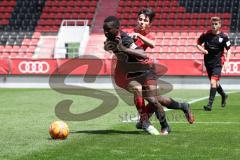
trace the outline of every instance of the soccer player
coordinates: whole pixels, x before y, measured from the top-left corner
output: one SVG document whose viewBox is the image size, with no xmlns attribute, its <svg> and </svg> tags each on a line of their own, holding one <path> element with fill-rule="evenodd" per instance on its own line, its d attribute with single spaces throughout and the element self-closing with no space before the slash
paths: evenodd
<svg viewBox="0 0 240 160">
<path fill-rule="evenodd" d="M 230 58 L 231 52 L 230 46 L 231 46 L 229 39 L 227 35 L 220 31 L 221 25 L 221 19 L 218 17 L 212 17 L 211 19 L 211 23 L 212 29 L 201 35 L 198 39 L 197 43 L 197 47 L 204 55 L 204 61 L 208 76 L 211 86 L 210 90 L 209 101 L 207 105 L 203 107 L 205 111 L 211 111 L 214 100 L 217 91 L 220 94 L 222 99 L 221 106 L 224 107 L 226 106 L 226 102 L 228 95 L 226 95 L 219 82 L 221 76 L 222 66 L 227 67 Z M 227 51 L 226 62 L 225 60 L 224 51 L 224 47 Z"/>
<path fill-rule="evenodd" d="M 156 80 L 156 74 L 152 73 L 155 71 L 148 65 L 145 65 L 148 60 L 149 60 L 147 56 L 143 50 L 136 46 L 131 37 L 130 37 L 124 32 L 120 30 L 120 23 L 118 19 L 113 16 L 108 16 L 104 21 L 103 30 L 104 28 L 104 33 L 107 39 L 104 46 L 104 50 L 111 51 L 117 56 L 117 62 L 114 76 L 116 84 L 120 87 L 134 94 L 136 98 L 135 101 L 136 106 L 139 108 L 143 105 L 144 102 L 142 97 L 142 92 L 138 92 L 138 86 L 142 87 L 146 81 Z M 165 112 L 155 96 L 155 90 L 150 87 L 146 93 L 146 100 L 154 107 L 154 111 L 158 112 L 157 117 L 161 126 L 161 134 L 164 135 L 168 134 L 170 132 L 170 128 L 168 124 L 166 119 Z M 159 133 L 151 124 L 147 116 L 143 119 L 142 127 L 150 133 L 150 134 L 159 135 Z M 139 68 L 138 72 L 134 71 L 134 68 L 128 67 L 132 64 Z"/>
<path fill-rule="evenodd" d="M 142 48 L 142 49 L 146 50 L 148 47 L 153 48 L 155 47 L 155 37 L 150 33 L 151 29 L 150 31 L 151 24 L 154 19 L 155 15 L 154 11 L 148 8 L 147 8 L 140 10 L 138 13 L 137 22 L 137 26 L 134 28 L 126 30 L 128 34 L 132 37 L 134 41 L 137 46 Z M 185 103 L 180 103 L 170 98 L 159 95 L 156 97 L 161 104 L 169 109 L 178 109 L 183 111 L 185 115 L 185 116 L 190 124 L 194 123 L 194 118 L 190 111 L 189 104 Z M 149 119 L 150 118 L 154 111 L 151 105 L 149 104 L 146 106 L 143 104 L 142 108 L 147 107 L 146 108 L 139 111 L 140 119 L 140 121 L 136 124 L 136 128 L 141 129 L 142 127 L 142 120 L 146 114 L 142 112 L 144 111 L 148 112 L 147 113 Z M 157 81 L 151 81 L 150 85 L 154 85 L 154 88 L 157 89 Z M 137 88 L 139 93 L 143 90 L 142 89 L 140 86 Z M 145 86 L 147 85 L 149 84 L 145 84 Z M 144 103 L 144 99 L 143 102 Z"/>
</svg>

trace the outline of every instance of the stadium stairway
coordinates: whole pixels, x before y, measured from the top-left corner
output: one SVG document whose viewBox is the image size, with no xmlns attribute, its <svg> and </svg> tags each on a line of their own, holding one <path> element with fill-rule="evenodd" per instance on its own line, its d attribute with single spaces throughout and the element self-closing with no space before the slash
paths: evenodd
<svg viewBox="0 0 240 160">
<path fill-rule="evenodd" d="M 116 13 L 118 5 L 118 0 L 101 0 L 100 3 L 99 8 L 98 6 L 97 14 L 95 18 L 95 22 L 94 23 L 92 32 L 95 33 L 103 33 L 103 29 L 102 28 L 104 19 L 108 16 L 113 15 L 113 17 Z"/>
</svg>

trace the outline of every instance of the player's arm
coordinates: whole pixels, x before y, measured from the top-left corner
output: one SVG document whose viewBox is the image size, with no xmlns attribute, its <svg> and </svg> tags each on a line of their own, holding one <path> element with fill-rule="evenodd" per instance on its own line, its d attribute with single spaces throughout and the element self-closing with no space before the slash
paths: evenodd
<svg viewBox="0 0 240 160">
<path fill-rule="evenodd" d="M 205 42 L 205 34 L 202 34 L 198 39 L 196 47 L 198 50 L 204 54 L 208 54 L 208 51 L 204 48 L 202 44 Z"/>
<path fill-rule="evenodd" d="M 136 33 L 137 37 L 139 37 L 144 43 L 145 44 L 149 46 L 150 48 L 154 48 L 155 46 L 155 41 L 154 40 L 142 35 L 138 33 Z"/>
<path fill-rule="evenodd" d="M 126 52 L 124 53 L 130 54 L 135 56 L 140 57 L 145 59 L 148 58 L 143 49 L 139 49 L 135 44 L 136 43 L 132 43 L 129 48 L 125 47 L 122 43 L 121 40 L 118 45 L 118 49 L 121 51 Z"/>
<path fill-rule="evenodd" d="M 226 55 L 226 62 L 229 62 L 231 55 L 231 49 L 228 49 Z"/>
<path fill-rule="evenodd" d="M 231 56 L 231 45 L 230 41 L 228 37 L 226 37 L 225 44 L 225 46 L 224 46 L 227 51 L 226 56 L 226 60 L 224 65 L 227 67 L 229 61 Z"/>
</svg>

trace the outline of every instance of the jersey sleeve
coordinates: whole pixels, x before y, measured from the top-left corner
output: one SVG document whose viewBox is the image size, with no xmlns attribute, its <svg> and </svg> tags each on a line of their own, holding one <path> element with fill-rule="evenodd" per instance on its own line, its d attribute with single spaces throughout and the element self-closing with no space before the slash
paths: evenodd
<svg viewBox="0 0 240 160">
<path fill-rule="evenodd" d="M 150 33 L 146 35 L 147 38 L 154 41 L 155 40 L 155 36 L 151 33 Z"/>
<path fill-rule="evenodd" d="M 224 39 L 224 46 L 226 50 L 229 50 L 231 46 L 231 43 L 227 35 Z"/>
<path fill-rule="evenodd" d="M 206 34 L 202 33 L 204 34 L 201 34 L 197 41 L 198 46 L 199 45 L 202 45 L 205 41 Z"/>
<path fill-rule="evenodd" d="M 131 37 L 126 33 L 122 33 L 121 40 L 122 38 L 122 43 L 125 47 L 133 49 L 140 49 L 135 43 Z"/>
</svg>

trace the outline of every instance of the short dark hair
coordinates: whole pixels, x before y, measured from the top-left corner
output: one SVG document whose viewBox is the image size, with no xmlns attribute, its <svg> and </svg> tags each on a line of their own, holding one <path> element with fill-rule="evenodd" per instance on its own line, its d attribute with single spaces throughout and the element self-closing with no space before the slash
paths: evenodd
<svg viewBox="0 0 240 160">
<path fill-rule="evenodd" d="M 114 26 L 114 27 L 119 28 L 120 26 L 120 22 L 118 18 L 114 16 L 107 16 L 109 17 L 105 18 L 104 23 L 112 22 Z"/>
<path fill-rule="evenodd" d="M 152 9 L 148 8 L 144 8 L 146 9 L 143 9 L 138 12 L 138 16 L 142 14 L 147 15 L 145 16 L 149 17 L 150 22 L 152 22 L 155 16 L 155 13 Z"/>
<path fill-rule="evenodd" d="M 211 17 L 211 22 L 219 22 L 221 25 L 221 18 L 219 17 Z"/>
</svg>

